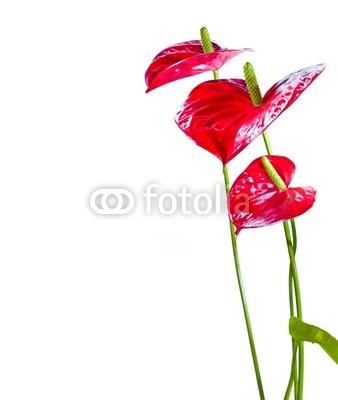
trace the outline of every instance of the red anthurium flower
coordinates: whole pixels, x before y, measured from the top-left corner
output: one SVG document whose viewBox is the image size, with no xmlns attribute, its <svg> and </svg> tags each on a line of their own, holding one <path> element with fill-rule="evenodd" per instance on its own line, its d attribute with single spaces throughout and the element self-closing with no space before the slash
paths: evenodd
<svg viewBox="0 0 338 400">
<path fill-rule="evenodd" d="M 270 225 L 282 221 L 292 219 L 304 213 L 311 208 L 315 200 L 316 190 L 310 186 L 291 188 L 288 187 L 291 181 L 295 171 L 295 165 L 290 159 L 280 156 L 266 156 L 277 173 L 286 186 L 283 190 L 279 189 L 268 173 L 263 165 L 262 157 L 256 159 L 240 174 L 231 187 L 228 198 L 227 203 L 229 215 L 231 220 L 236 227 L 236 235 L 242 228 L 255 228 Z"/>
<path fill-rule="evenodd" d="M 147 87 L 146 93 L 156 88 L 173 81 L 198 74 L 208 71 L 214 71 L 219 69 L 228 61 L 237 55 L 245 51 L 251 51 L 251 49 L 241 49 L 229 50 L 220 46 L 215 42 L 211 42 L 215 51 L 210 53 L 205 53 L 200 40 L 193 40 L 176 44 L 166 48 L 156 55 L 145 73 L 145 79 Z"/>
<path fill-rule="evenodd" d="M 207 150 L 219 158 L 225 165 L 266 129 L 281 113 L 287 109 L 320 74 L 325 68 L 325 64 L 317 64 L 293 73 L 273 85 L 264 96 L 262 105 L 256 106 L 252 103 L 245 81 L 240 79 L 207 81 L 194 88 L 176 115 L 176 122 L 183 132 L 198 145 Z"/>
</svg>

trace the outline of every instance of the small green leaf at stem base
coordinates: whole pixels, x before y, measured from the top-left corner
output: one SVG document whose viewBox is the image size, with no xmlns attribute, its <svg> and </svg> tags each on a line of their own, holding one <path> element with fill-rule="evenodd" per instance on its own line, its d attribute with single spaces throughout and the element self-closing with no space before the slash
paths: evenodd
<svg viewBox="0 0 338 400">
<path fill-rule="evenodd" d="M 338 364 L 338 340 L 322 329 L 316 326 L 308 324 L 299 319 L 295 317 L 291 317 L 289 321 L 289 332 L 292 337 L 297 341 L 305 341 L 319 344 L 328 355 Z"/>
</svg>

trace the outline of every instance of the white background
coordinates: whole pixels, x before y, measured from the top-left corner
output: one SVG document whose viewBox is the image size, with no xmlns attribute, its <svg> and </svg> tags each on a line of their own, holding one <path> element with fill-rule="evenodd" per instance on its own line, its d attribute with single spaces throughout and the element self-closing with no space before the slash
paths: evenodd
<svg viewBox="0 0 338 400">
<path fill-rule="evenodd" d="M 212 194 L 216 184 L 222 185 L 222 168 L 218 159 L 195 145 L 174 125 L 174 115 L 194 85 L 212 77 L 211 73 L 179 81 L 145 94 L 144 72 L 156 53 L 174 43 L 198 38 L 200 26 L 208 26 L 212 38 L 228 48 L 253 47 L 256 52 L 242 54 L 224 66 L 220 77 L 242 77 L 242 66 L 246 60 L 254 64 L 263 93 L 278 80 L 296 70 L 317 63 L 327 63 L 327 69 L 268 130 L 275 152 L 289 157 L 298 165 L 293 185 L 312 185 L 319 190 L 314 208 L 298 219 L 299 248 L 297 258 L 303 298 L 304 319 L 338 336 L 336 232 L 337 218 L 337 123 L 337 52 L 334 2 L 288 1 L 276 3 L 250 0 L 215 3 L 172 0 L 168 2 L 58 1 L 2 1 L 0 11 L 0 169 L 1 173 L 0 222 L 1 237 L 0 304 L 0 399 L 5 400 L 76 400 L 182 400 L 259 399 L 257 391 L 233 264 L 226 210 L 219 215 L 161 215 L 158 211 L 146 216 L 142 194 L 149 183 L 159 183 L 158 192 L 178 193 L 185 185 L 193 195 L 202 192 Z M 238 241 L 243 274 L 267 399 L 282 399 L 287 384 L 291 357 L 288 331 L 287 256 L 282 225 L 241 232 Z M 337 366 L 317 345 L 306 343 L 305 400 L 338 399 Z M 99 216 L 89 208 L 90 193 L 101 187 L 124 187 L 134 192 L 136 207 L 128 216 Z M 266 153 L 260 137 L 228 165 L 232 179 L 255 157 Z"/>
</svg>

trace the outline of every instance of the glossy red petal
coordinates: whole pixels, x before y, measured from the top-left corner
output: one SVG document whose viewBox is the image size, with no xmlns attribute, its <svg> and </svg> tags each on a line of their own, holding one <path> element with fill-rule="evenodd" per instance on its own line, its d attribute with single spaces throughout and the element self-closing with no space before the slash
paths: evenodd
<svg viewBox="0 0 338 400">
<path fill-rule="evenodd" d="M 236 227 L 236 235 L 242 228 L 255 228 L 269 225 L 294 218 L 301 215 L 311 208 L 315 200 L 316 190 L 310 186 L 305 187 L 289 188 L 283 191 L 278 189 L 265 170 L 260 157 L 255 160 L 241 173 L 232 186 L 229 194 L 227 204 L 229 213 L 231 220 Z M 295 166 L 292 161 L 285 157 L 279 156 L 267 156 L 271 163 L 279 174 L 288 187 L 294 174 L 295 170 Z"/>
<path fill-rule="evenodd" d="M 292 73 L 272 86 L 264 96 L 263 101 L 264 105 L 269 107 L 269 112 L 268 119 L 273 120 L 291 105 L 316 78 L 322 73 L 326 66 L 325 64 L 317 64 Z"/>
<path fill-rule="evenodd" d="M 191 91 L 187 99 L 181 107 L 175 117 L 176 122 L 182 131 L 198 145 L 218 157 L 225 165 L 266 129 L 282 112 L 288 108 L 325 68 L 325 64 L 318 64 L 292 74 L 280 81 L 271 88 L 264 97 L 262 106 L 253 105 L 244 80 L 215 80 L 203 82 Z"/>
<path fill-rule="evenodd" d="M 219 46 L 216 42 L 212 42 L 215 51 L 211 53 L 204 53 L 200 40 L 194 40 L 176 44 L 165 49 L 158 54 L 152 61 L 145 74 L 145 79 L 147 87 L 147 92 L 170 82 L 187 77 L 202 73 L 202 72 L 218 70 L 228 61 L 237 55 L 245 51 L 249 51 L 252 49 L 238 49 L 230 50 Z"/>
<path fill-rule="evenodd" d="M 175 121 L 183 132 L 199 146 L 210 152 L 216 156 L 225 164 L 229 161 L 247 145 L 250 143 L 250 136 L 241 130 L 241 126 L 246 123 L 248 110 L 252 110 L 252 103 L 244 80 L 213 80 L 204 82 L 191 91 L 187 99 L 178 112 L 175 117 Z"/>
</svg>

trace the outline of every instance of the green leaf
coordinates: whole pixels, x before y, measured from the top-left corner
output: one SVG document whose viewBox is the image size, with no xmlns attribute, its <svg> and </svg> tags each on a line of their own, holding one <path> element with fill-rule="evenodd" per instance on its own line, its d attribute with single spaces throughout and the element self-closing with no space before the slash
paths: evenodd
<svg viewBox="0 0 338 400">
<path fill-rule="evenodd" d="M 322 329 L 313 325 L 308 324 L 295 317 L 291 317 L 289 321 L 289 332 L 292 337 L 297 341 L 305 341 L 319 344 L 330 357 L 338 364 L 338 340 Z"/>
</svg>

